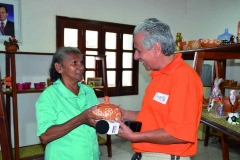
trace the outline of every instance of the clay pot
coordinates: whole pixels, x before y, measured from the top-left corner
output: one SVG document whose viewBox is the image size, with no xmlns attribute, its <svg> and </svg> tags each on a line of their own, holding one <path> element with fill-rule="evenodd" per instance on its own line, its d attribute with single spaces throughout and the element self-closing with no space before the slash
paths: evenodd
<svg viewBox="0 0 240 160">
<path fill-rule="evenodd" d="M 189 50 L 195 49 L 202 48 L 201 43 L 201 41 L 199 40 L 190 40 L 192 41 L 188 41 L 187 48 Z"/>
<path fill-rule="evenodd" d="M 16 52 L 17 50 L 17 46 L 15 45 L 6 45 L 5 48 L 6 51 L 9 52 Z"/>
<path fill-rule="evenodd" d="M 219 46 L 221 44 L 221 40 L 215 39 L 202 39 L 201 42 L 202 47 L 205 48 Z"/>
<path fill-rule="evenodd" d="M 119 106 L 112 104 L 109 102 L 109 97 L 107 96 L 104 97 L 104 102 L 97 105 L 97 109 L 93 111 L 93 114 L 97 116 L 105 116 L 104 120 L 114 120 L 116 118 L 121 118 L 122 114 L 122 112 L 120 108 L 119 107 Z"/>
<path fill-rule="evenodd" d="M 223 80 L 220 84 L 220 86 L 228 86 L 230 80 Z"/>
<path fill-rule="evenodd" d="M 233 86 L 231 87 L 236 86 L 237 86 L 237 81 L 231 80 L 230 80 L 228 84 L 228 86 Z"/>
<path fill-rule="evenodd" d="M 187 50 L 187 41 L 182 41 L 184 42 L 179 42 L 178 45 L 180 50 Z"/>
<path fill-rule="evenodd" d="M 224 108 L 224 112 L 227 114 L 231 112 L 233 112 L 238 108 L 239 104 L 238 99 L 239 101 L 239 97 L 237 95 L 236 98 L 233 108 L 232 109 L 232 105 L 230 101 L 230 97 L 226 96 L 224 96 L 223 99 Z"/>
</svg>

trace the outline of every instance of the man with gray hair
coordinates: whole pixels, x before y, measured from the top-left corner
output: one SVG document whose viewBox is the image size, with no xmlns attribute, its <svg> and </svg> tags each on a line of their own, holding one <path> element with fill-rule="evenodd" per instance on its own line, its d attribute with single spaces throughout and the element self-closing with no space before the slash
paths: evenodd
<svg viewBox="0 0 240 160">
<path fill-rule="evenodd" d="M 192 67 L 185 63 L 181 56 L 181 53 L 175 53 L 175 43 L 169 26 L 155 18 L 150 18 L 143 21 L 136 26 L 134 30 L 134 49 L 135 47 L 134 59 L 141 62 L 147 71 L 151 70 L 152 71 L 149 75 L 152 79 L 148 86 L 147 86 L 140 111 L 123 110 L 122 120 L 138 121 L 142 122 L 142 127 L 140 132 L 134 132 L 119 120 L 117 120 L 120 124 L 119 136 L 132 142 L 132 149 L 136 152 L 131 160 L 143 159 L 141 160 L 157 160 L 161 159 L 172 160 L 174 159 L 187 160 L 197 152 L 197 132 L 200 120 L 202 109 L 202 104 L 203 86 L 200 77 Z"/>
</svg>

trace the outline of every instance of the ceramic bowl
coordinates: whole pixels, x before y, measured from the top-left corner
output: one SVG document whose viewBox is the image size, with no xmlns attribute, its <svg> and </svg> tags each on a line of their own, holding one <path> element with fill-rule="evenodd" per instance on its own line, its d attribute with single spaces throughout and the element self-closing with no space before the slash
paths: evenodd
<svg viewBox="0 0 240 160">
<path fill-rule="evenodd" d="M 103 119 L 108 120 L 115 120 L 115 118 L 119 118 L 118 119 L 122 117 L 122 113 L 121 109 L 117 106 L 113 104 L 109 103 L 109 97 L 107 96 L 104 97 L 104 102 L 97 105 L 97 109 L 92 112 L 94 116 L 95 115 L 98 116 L 102 116 L 106 117 Z"/>
<path fill-rule="evenodd" d="M 41 83 L 34 83 L 34 88 L 37 89 L 41 89 L 42 88 L 41 85 L 42 87 Z"/>
<path fill-rule="evenodd" d="M 201 42 L 202 47 L 205 48 L 219 46 L 221 44 L 221 40 L 215 39 L 202 39 Z"/>
<path fill-rule="evenodd" d="M 25 86 L 21 83 L 16 83 L 17 87 L 17 90 L 23 90 L 23 86 Z"/>
<path fill-rule="evenodd" d="M 191 40 L 187 42 L 187 50 L 191 50 L 195 49 L 202 48 L 201 41 L 199 40 Z"/>
<path fill-rule="evenodd" d="M 26 82 L 24 83 L 23 84 L 23 88 L 26 89 L 30 89 L 31 85 L 31 82 Z"/>
</svg>

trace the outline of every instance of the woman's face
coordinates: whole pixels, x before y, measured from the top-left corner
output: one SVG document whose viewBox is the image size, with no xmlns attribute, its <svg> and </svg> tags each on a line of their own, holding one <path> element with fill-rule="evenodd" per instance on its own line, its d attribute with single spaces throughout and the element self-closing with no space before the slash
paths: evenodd
<svg viewBox="0 0 240 160">
<path fill-rule="evenodd" d="M 56 69 L 62 76 L 63 81 L 66 82 L 78 82 L 83 80 L 84 68 L 83 60 L 80 56 L 79 54 L 73 53 L 69 53 L 67 57 L 63 62 L 63 66 L 61 65 L 59 65 L 59 70 L 57 66 Z"/>
</svg>

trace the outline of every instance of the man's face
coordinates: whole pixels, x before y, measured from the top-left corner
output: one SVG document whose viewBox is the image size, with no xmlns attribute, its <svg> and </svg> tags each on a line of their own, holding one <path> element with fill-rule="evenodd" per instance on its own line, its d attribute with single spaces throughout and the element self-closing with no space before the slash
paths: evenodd
<svg viewBox="0 0 240 160">
<path fill-rule="evenodd" d="M 143 33 L 139 33 L 134 36 L 134 49 L 135 47 L 134 58 L 135 60 L 139 60 L 143 65 L 147 71 L 152 70 L 154 69 L 153 64 L 154 54 L 152 50 L 154 49 L 147 50 L 143 47 L 142 42 Z"/>
<path fill-rule="evenodd" d="M 3 20 L 7 19 L 8 13 L 6 13 L 6 11 L 4 7 L 0 7 L 0 21 L 5 21 Z"/>
</svg>

